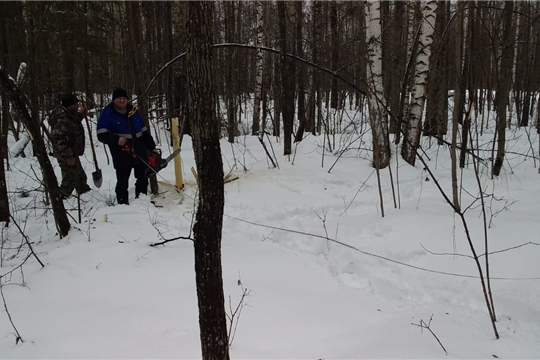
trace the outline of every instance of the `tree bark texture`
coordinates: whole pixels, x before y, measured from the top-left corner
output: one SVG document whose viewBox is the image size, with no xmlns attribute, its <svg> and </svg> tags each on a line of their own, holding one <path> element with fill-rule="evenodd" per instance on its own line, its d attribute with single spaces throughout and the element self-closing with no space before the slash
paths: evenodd
<svg viewBox="0 0 540 360">
<path fill-rule="evenodd" d="M 258 135 L 260 132 L 264 133 L 264 128 L 261 129 L 260 118 L 261 120 L 261 106 L 263 83 L 263 76 L 264 54 L 262 49 L 257 49 L 256 57 L 255 74 L 254 104 L 254 108 L 252 126 L 252 135 Z M 257 18 L 256 22 L 257 42 L 257 46 L 262 46 L 264 39 L 264 15 L 263 9 L 264 5 L 263 1 L 260 0 L 256 2 L 256 14 Z"/>
<path fill-rule="evenodd" d="M 471 73 L 472 57 L 476 55 L 471 53 L 472 43 L 472 37 L 474 33 L 474 2 L 468 0 L 467 7 L 467 30 L 464 36 L 464 51 L 465 49 L 463 67 L 461 76 L 462 88 L 462 99 L 465 99 L 466 94 L 465 89 L 476 89 L 473 78 L 472 80 L 473 74 Z M 462 129 L 459 166 L 460 168 L 464 168 L 466 164 L 467 155 L 469 147 L 469 134 L 471 126 L 470 111 L 461 116 L 462 122 Z M 471 105 L 474 100 L 474 91 L 469 91 L 468 96 L 468 109 L 471 109 Z"/>
<path fill-rule="evenodd" d="M 331 39 L 331 67 L 335 72 L 338 68 L 339 56 L 339 38 L 340 36 L 338 28 L 338 16 L 337 1 L 331 1 L 330 4 L 330 17 Z M 331 96 L 330 107 L 333 109 L 338 109 L 338 104 L 339 98 L 337 77 L 331 77 Z"/>
<path fill-rule="evenodd" d="M 380 42 L 382 34 L 380 12 L 380 1 L 366 2 L 366 19 L 367 23 L 366 32 L 366 41 L 368 45 L 368 63 L 367 70 L 369 86 L 369 109 L 373 143 L 373 166 L 378 169 L 384 168 L 389 165 L 390 157 L 390 153 L 386 112 L 383 105 L 385 100 L 382 77 L 382 50 Z"/>
<path fill-rule="evenodd" d="M 433 0 L 427 2 L 423 10 L 423 17 L 418 45 L 418 51 L 415 60 L 414 82 L 411 93 L 411 103 L 405 128 L 405 138 L 402 147 L 402 157 L 408 163 L 414 166 L 416 158 L 416 153 L 418 149 L 422 127 L 422 116 L 426 97 L 431 51 L 431 45 L 433 41 L 433 31 L 436 19 L 437 2 Z"/>
<path fill-rule="evenodd" d="M 233 48 L 225 52 L 226 79 L 225 80 L 226 103 L 227 113 L 227 126 L 228 140 L 230 143 L 234 143 L 236 134 L 238 135 L 238 95 L 237 86 L 238 86 L 237 49 Z M 236 38 L 236 18 L 235 1 L 224 1 L 225 13 L 225 42 L 234 42 Z"/>
<path fill-rule="evenodd" d="M 31 136 L 33 142 L 34 154 L 37 158 L 43 173 L 43 177 L 45 189 L 49 194 L 56 225 L 61 238 L 69 233 L 70 225 L 57 182 L 57 179 L 47 154 L 46 148 L 40 133 L 40 129 L 38 121 L 35 117 L 31 116 L 27 110 L 26 97 L 4 71 L 3 69 L 0 69 L 0 81 L 1 85 L 8 94 L 12 103 L 18 110 L 24 124 Z"/>
<path fill-rule="evenodd" d="M 459 190 L 457 172 L 457 137 L 459 124 L 461 123 L 461 117 L 463 105 L 463 99 L 461 90 L 462 86 L 461 75 L 462 77 L 462 58 L 463 42 L 464 2 L 458 3 L 455 23 L 456 29 L 455 37 L 454 76 L 454 106 L 452 120 L 452 136 L 450 152 L 451 162 L 451 168 L 452 190 L 454 208 L 460 211 Z"/>
<path fill-rule="evenodd" d="M 447 23 L 445 4 L 441 4 L 437 9 L 437 13 L 434 37 L 434 48 L 432 54 L 432 61 L 430 61 L 430 70 L 428 87 L 427 92 L 426 117 L 424 129 L 424 135 L 437 136 L 439 145 L 442 145 L 443 136 L 447 133 L 448 121 L 448 71 L 446 70 L 448 66 L 447 56 L 448 48 L 448 35 L 443 36 L 444 30 Z"/>
<path fill-rule="evenodd" d="M 389 37 L 390 42 L 388 52 L 389 73 L 387 82 L 388 86 L 387 93 L 388 103 L 392 112 L 397 115 L 399 112 L 401 81 L 404 74 L 404 66 L 406 54 L 403 50 L 403 17 L 405 5 L 403 1 L 395 1 L 394 4 L 393 20 L 389 26 L 392 31 L 392 36 Z M 389 133 L 395 134 L 399 132 L 396 121 L 390 121 Z"/>
<path fill-rule="evenodd" d="M 305 94 L 306 64 L 297 64 L 298 80 L 298 116 L 299 126 L 295 136 L 295 142 L 300 142 L 303 138 L 304 133 L 306 126 Z M 303 0 L 294 2 L 296 10 L 296 55 L 304 59 L 303 42 Z"/>
<path fill-rule="evenodd" d="M 292 136 L 295 108 L 294 104 L 295 100 L 294 96 L 295 92 L 295 66 L 292 60 L 285 55 L 288 51 L 287 42 L 287 35 L 290 16 L 291 6 L 288 1 L 281 1 L 277 3 L 278 8 L 279 28 L 280 67 L 281 73 L 281 106 L 283 122 L 284 136 L 284 155 L 290 155 L 292 152 Z"/>
<path fill-rule="evenodd" d="M 145 92 L 145 88 L 149 78 L 148 73 L 144 65 L 145 61 L 145 50 L 139 45 L 143 43 L 142 34 L 142 28 L 141 7 L 139 1 L 125 1 L 126 11 L 128 15 L 128 35 L 130 42 L 130 47 L 129 56 L 134 70 L 134 74 L 133 78 L 135 86 L 135 91 L 137 95 L 137 105 L 140 113 L 143 118 L 150 133 L 152 133 L 152 129 L 148 117 L 148 98 Z M 155 195 L 159 192 L 159 189 L 156 176 L 149 178 L 151 193 Z"/>
<path fill-rule="evenodd" d="M 503 12 L 504 14 L 504 26 L 502 42 L 502 49 L 501 60 L 499 70 L 499 78 L 496 96 L 497 126 L 497 133 L 498 137 L 497 146 L 497 153 L 493 169 L 493 175 L 498 176 L 502 168 L 505 156 L 506 126 L 507 119 L 506 112 L 510 92 L 512 73 L 513 52 L 514 47 L 512 46 L 513 36 L 512 14 L 514 5 L 514 1 L 506 1 Z"/>
<path fill-rule="evenodd" d="M 214 77 L 212 63 L 212 49 L 213 41 L 211 29 L 214 12 L 214 2 L 188 2 L 187 30 L 187 62 L 189 89 L 189 96 L 193 146 L 197 168 L 199 193 L 196 217 L 193 231 L 194 239 L 196 282 L 199 312 L 199 319 L 202 359 L 229 360 L 227 328 L 223 288 L 221 258 L 221 245 L 224 202 L 224 176 L 220 145 L 220 125 L 215 112 Z"/>
<path fill-rule="evenodd" d="M 10 220 L 10 214 L 9 203 L 5 173 L 5 168 L 8 164 L 8 145 L 7 141 L 8 135 L 8 125 L 10 120 L 9 107 L 9 101 L 6 91 L 0 91 L 0 104 L 1 108 L 0 119 L 1 138 L 0 143 L 0 160 L 3 162 L 0 165 L 0 221 L 4 221 L 7 226 Z M 0 4 L 0 8 L 2 15 L 2 23 L 0 23 L 0 49 L 1 53 L 0 62 L 1 69 L 6 69 L 8 61 L 8 51 L 7 28 L 6 18 L 4 16 L 8 15 L 8 6 L 4 2 Z"/>
</svg>

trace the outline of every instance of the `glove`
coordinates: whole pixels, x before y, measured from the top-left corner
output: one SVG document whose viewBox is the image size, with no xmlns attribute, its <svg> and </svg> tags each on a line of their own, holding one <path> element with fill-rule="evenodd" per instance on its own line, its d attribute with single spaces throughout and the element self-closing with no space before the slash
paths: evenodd
<svg viewBox="0 0 540 360">
<path fill-rule="evenodd" d="M 79 108 L 79 112 L 83 117 L 87 117 L 88 113 L 88 110 L 86 106 L 84 105 L 83 105 Z"/>
</svg>

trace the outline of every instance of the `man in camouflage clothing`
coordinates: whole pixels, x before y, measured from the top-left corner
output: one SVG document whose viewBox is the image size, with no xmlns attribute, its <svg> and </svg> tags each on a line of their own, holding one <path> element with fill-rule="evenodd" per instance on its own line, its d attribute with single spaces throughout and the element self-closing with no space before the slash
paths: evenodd
<svg viewBox="0 0 540 360">
<path fill-rule="evenodd" d="M 88 113 L 85 107 L 78 113 L 78 99 L 73 93 L 62 97 L 62 105 L 57 107 L 52 116 L 53 123 L 52 132 L 53 152 L 58 161 L 62 175 L 62 182 L 60 187 L 60 191 L 64 199 L 70 196 L 74 188 L 80 194 L 87 192 L 91 190 L 87 183 L 87 177 L 81 164 L 79 157 L 84 154 L 85 144 L 85 135 L 82 120 Z"/>
</svg>

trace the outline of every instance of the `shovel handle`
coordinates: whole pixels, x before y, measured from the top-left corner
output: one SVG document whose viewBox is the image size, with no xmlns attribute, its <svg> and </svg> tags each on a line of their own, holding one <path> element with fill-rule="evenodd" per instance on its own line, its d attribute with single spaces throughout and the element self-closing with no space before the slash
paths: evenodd
<svg viewBox="0 0 540 360">
<path fill-rule="evenodd" d="M 88 112 L 86 111 L 84 115 L 84 117 L 86 124 L 88 132 L 91 145 L 92 152 L 95 168 L 97 172 L 99 170 L 97 160 L 97 158 L 93 141 L 92 131 L 90 125 L 87 114 Z M 83 99 L 83 105 L 86 109 L 86 103 Z"/>
<path fill-rule="evenodd" d="M 90 141 L 91 145 L 92 152 L 94 163 L 97 172 L 98 168 L 97 158 L 96 154 L 93 141 L 92 131 L 90 126 L 89 121 L 87 116 L 84 116 L 84 117 L 88 131 Z"/>
</svg>

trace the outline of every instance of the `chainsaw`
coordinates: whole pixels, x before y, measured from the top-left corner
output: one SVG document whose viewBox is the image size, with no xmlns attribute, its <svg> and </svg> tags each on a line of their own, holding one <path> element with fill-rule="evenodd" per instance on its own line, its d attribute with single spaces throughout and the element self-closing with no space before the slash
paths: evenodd
<svg viewBox="0 0 540 360">
<path fill-rule="evenodd" d="M 149 178 L 156 175 L 160 170 L 164 169 L 173 158 L 179 154 L 181 149 L 179 148 L 170 154 L 167 158 L 163 159 L 162 157 L 162 153 L 160 149 L 155 149 L 158 150 L 154 152 L 149 158 L 147 164 L 147 169 L 145 169 L 145 177 Z"/>
</svg>

